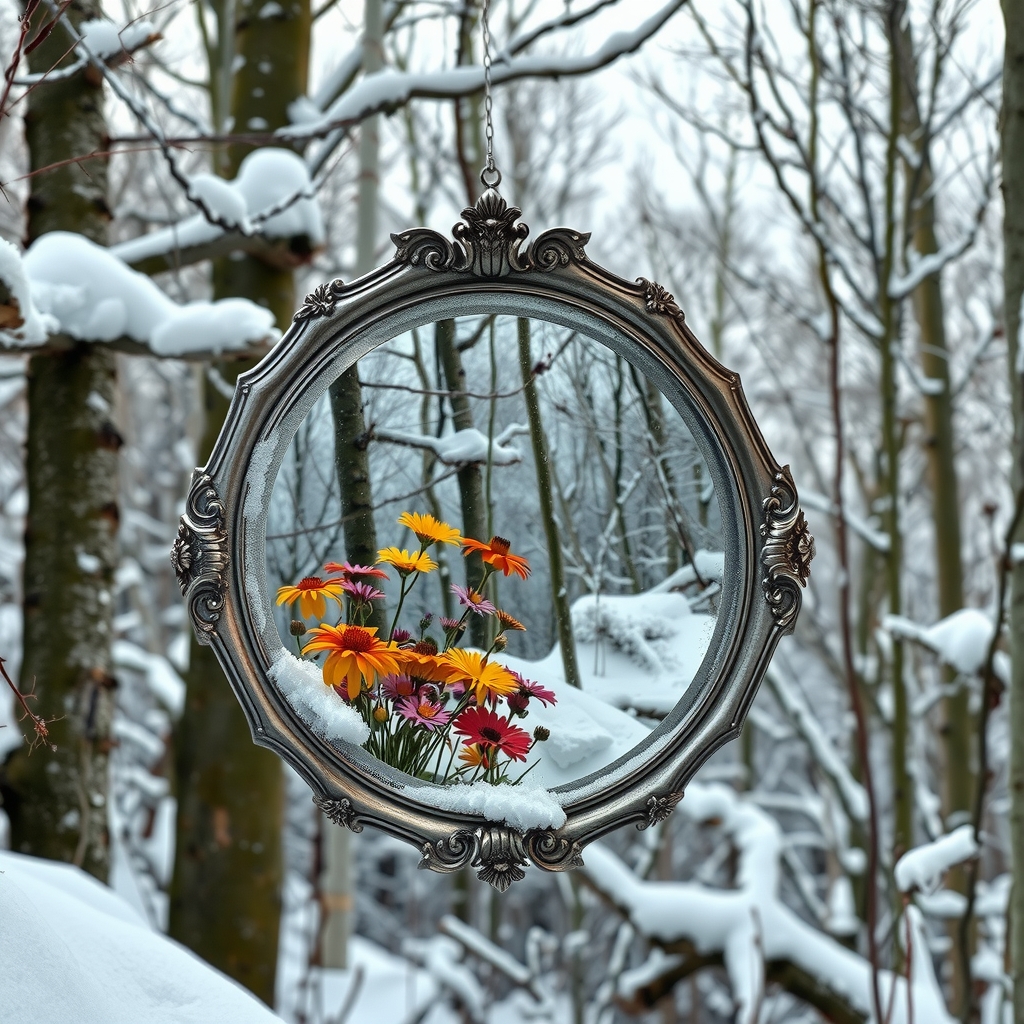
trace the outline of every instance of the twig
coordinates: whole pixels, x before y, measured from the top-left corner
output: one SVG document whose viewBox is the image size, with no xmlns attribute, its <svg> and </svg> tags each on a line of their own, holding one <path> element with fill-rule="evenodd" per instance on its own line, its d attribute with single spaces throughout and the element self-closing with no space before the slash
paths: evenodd
<svg viewBox="0 0 1024 1024">
<path fill-rule="evenodd" d="M 23 694 L 9 676 L 5 666 L 5 659 L 0 655 L 0 673 L 12 691 L 16 699 L 23 709 L 23 713 L 20 720 L 27 718 L 31 721 L 35 733 L 35 737 L 29 745 L 30 752 L 39 744 L 47 745 L 54 752 L 57 748 L 49 739 L 48 725 L 57 720 L 56 718 L 47 720 L 36 714 L 32 711 L 27 702 L 27 697 L 34 697 L 34 693 Z"/>
</svg>

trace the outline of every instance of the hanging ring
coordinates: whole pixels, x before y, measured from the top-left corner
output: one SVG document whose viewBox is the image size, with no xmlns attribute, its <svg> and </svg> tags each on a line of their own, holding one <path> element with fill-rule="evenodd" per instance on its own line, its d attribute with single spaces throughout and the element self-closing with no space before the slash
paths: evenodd
<svg viewBox="0 0 1024 1024">
<path fill-rule="evenodd" d="M 497 188 L 502 179 L 501 173 L 496 166 L 487 166 L 482 171 L 480 175 L 480 180 L 486 188 Z"/>
</svg>

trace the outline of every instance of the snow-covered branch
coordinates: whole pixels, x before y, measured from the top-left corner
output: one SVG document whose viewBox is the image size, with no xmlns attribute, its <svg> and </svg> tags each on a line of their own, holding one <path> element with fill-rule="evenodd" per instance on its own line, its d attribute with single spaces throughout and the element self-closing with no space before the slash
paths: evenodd
<svg viewBox="0 0 1024 1024">
<path fill-rule="evenodd" d="M 779 892 L 782 834 L 774 820 L 727 786 L 691 784 L 677 811 L 695 822 L 718 822 L 738 852 L 736 889 L 720 890 L 692 882 L 642 881 L 605 845 L 593 844 L 588 850 L 582 876 L 595 891 L 629 920 L 638 933 L 670 955 L 723 964 L 737 1005 L 736 1021 L 747 1024 L 755 1020 L 765 980 L 773 980 L 820 1010 L 829 1019 L 841 1021 L 872 1021 L 871 966 L 867 960 L 802 920 L 780 900 Z M 883 1005 L 892 1006 L 891 1024 L 908 1024 L 911 1019 L 939 1024 L 953 1024 L 936 979 L 919 910 L 908 907 L 906 923 L 912 937 L 908 978 L 880 971 Z M 677 972 L 684 968 L 678 963 L 669 967 Z"/>
<path fill-rule="evenodd" d="M 432 436 L 377 427 L 373 428 L 372 435 L 375 440 L 432 451 L 442 464 L 455 466 L 487 463 L 489 449 L 491 465 L 502 466 L 517 463 L 522 460 L 522 453 L 509 443 L 515 436 L 528 433 L 528 427 L 521 424 L 511 424 L 490 443 L 486 435 L 475 428 L 467 428 L 439 438 Z"/>
<path fill-rule="evenodd" d="M 919 891 L 928 894 L 932 893 L 941 882 L 942 875 L 950 868 L 978 855 L 979 847 L 975 838 L 973 825 L 962 826 L 932 842 L 913 848 L 901 857 L 894 867 L 894 878 L 897 886 L 901 892 Z"/>
<path fill-rule="evenodd" d="M 8 300 L 0 309 L 0 348 L 32 350 L 52 343 L 51 337 L 62 334 L 74 340 L 109 344 L 123 350 L 166 357 L 203 359 L 229 352 L 251 352 L 278 338 L 271 312 L 243 298 L 177 305 L 146 276 L 132 270 L 108 250 L 77 234 L 54 231 L 38 238 L 22 258 L 11 244 L 0 241 L 0 281 L 7 285 Z"/>
</svg>

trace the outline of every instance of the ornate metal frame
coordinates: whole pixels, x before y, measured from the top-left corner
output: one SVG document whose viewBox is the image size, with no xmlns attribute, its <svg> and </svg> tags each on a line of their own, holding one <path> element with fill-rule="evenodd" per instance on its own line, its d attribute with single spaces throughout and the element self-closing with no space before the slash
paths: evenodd
<svg viewBox="0 0 1024 1024">
<path fill-rule="evenodd" d="M 685 784 L 713 751 L 737 734 L 780 636 L 793 630 L 814 549 L 788 467 L 777 465 L 750 413 L 737 376 L 708 355 L 690 330 L 680 307 L 664 287 L 642 278 L 630 283 L 597 266 L 584 252 L 590 235 L 563 228 L 545 231 L 528 247 L 520 212 L 489 188 L 454 228 L 451 239 L 421 227 L 392 236 L 397 252 L 388 264 L 347 286 L 336 279 L 309 294 L 284 338 L 258 366 L 241 376 L 222 432 L 206 468 L 196 470 L 171 558 L 200 643 L 212 645 L 249 722 L 255 742 L 278 752 L 308 781 L 318 805 L 337 823 L 358 832 L 370 824 L 420 847 L 423 867 L 449 873 L 470 864 L 502 892 L 521 877 L 528 861 L 550 871 L 580 865 L 584 844 L 630 821 L 645 829 L 668 816 L 681 798 Z M 364 354 L 405 330 L 446 317 L 492 312 L 534 317 L 581 329 L 629 359 L 657 384 L 688 425 L 709 466 L 721 508 L 727 548 L 721 608 L 707 656 L 683 699 L 643 745 L 594 775 L 553 790 L 568 817 L 562 828 L 520 831 L 507 824 L 431 806 L 425 788 L 435 788 L 371 759 L 361 748 L 320 739 L 302 722 L 267 674 L 281 649 L 265 579 L 266 518 L 273 482 L 297 426 L 334 379 Z"/>
</svg>

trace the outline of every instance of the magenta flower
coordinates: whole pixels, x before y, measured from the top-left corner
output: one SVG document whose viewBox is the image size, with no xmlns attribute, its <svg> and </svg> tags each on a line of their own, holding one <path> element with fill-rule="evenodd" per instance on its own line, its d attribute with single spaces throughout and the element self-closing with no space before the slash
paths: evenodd
<svg viewBox="0 0 1024 1024">
<path fill-rule="evenodd" d="M 414 696 L 417 692 L 418 687 L 408 676 L 390 674 L 383 677 L 380 681 L 380 690 L 384 697 L 391 701 L 396 701 Z"/>
<path fill-rule="evenodd" d="M 557 698 L 554 692 L 544 687 L 536 681 L 529 680 L 520 675 L 519 673 L 513 672 L 519 684 L 519 694 L 526 698 L 536 698 L 546 705 L 553 705 L 557 703 Z"/>
<path fill-rule="evenodd" d="M 490 615 L 495 613 L 496 607 L 479 593 L 456 584 L 451 584 L 450 590 L 458 597 L 460 604 L 481 615 Z"/>
<path fill-rule="evenodd" d="M 396 706 L 396 711 L 408 720 L 429 730 L 446 725 L 450 718 L 450 712 L 445 711 L 442 706 L 427 699 L 408 697 L 400 701 Z"/>
<path fill-rule="evenodd" d="M 393 632 L 391 638 L 396 643 L 401 644 L 406 642 L 411 639 L 411 633 L 408 631 L 397 627 Z"/>
<path fill-rule="evenodd" d="M 442 617 L 438 620 L 445 632 L 450 632 L 454 630 L 457 630 L 461 632 L 465 630 L 465 624 L 458 619 Z"/>
<path fill-rule="evenodd" d="M 384 599 L 385 594 L 374 586 L 364 582 L 355 582 L 347 578 L 341 585 L 343 592 L 349 596 L 355 603 L 369 603 L 375 600 Z"/>
<path fill-rule="evenodd" d="M 362 577 L 381 579 L 389 579 L 387 573 L 381 569 L 373 566 L 353 565 L 347 562 L 342 563 L 330 562 L 326 564 L 325 570 L 330 572 L 339 574 L 346 579 Z"/>
</svg>

